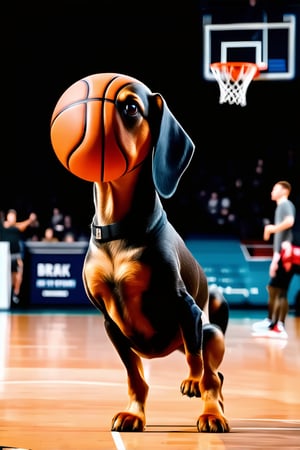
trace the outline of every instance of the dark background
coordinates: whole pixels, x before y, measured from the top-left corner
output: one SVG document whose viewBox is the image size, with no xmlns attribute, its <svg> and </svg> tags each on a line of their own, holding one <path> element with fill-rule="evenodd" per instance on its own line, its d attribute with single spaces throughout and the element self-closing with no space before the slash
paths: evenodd
<svg viewBox="0 0 300 450">
<path fill-rule="evenodd" d="M 9 208 L 17 208 L 19 221 L 24 219 L 30 211 L 35 211 L 43 224 L 49 219 L 54 205 L 72 215 L 75 223 L 87 230 L 93 213 L 91 184 L 72 175 L 59 163 L 51 147 L 49 129 L 52 112 L 60 96 L 72 83 L 90 74 L 101 72 L 115 72 L 127 74 L 140 79 L 153 91 L 163 95 L 173 113 L 195 142 L 196 150 L 191 164 L 180 182 L 178 190 L 173 198 L 164 202 L 170 218 L 182 234 L 207 231 L 203 225 L 203 214 L 197 196 L 202 189 L 209 191 L 219 187 L 224 178 L 227 183 L 240 172 L 245 177 L 250 177 L 258 158 L 264 159 L 264 175 L 258 196 L 265 215 L 272 217 L 274 207 L 270 200 L 270 191 L 275 181 L 288 177 L 293 184 L 292 200 L 298 203 L 300 196 L 299 170 L 300 138 L 300 124 L 299 103 L 300 97 L 299 60 L 295 79 L 288 81 L 254 82 L 249 86 L 246 107 L 219 105 L 219 89 L 217 83 L 204 81 L 202 74 L 202 14 L 212 13 L 225 18 L 239 17 L 249 5 L 247 1 L 207 0 L 177 2 L 157 1 L 148 2 L 78 1 L 45 4 L 39 7 L 28 4 L 20 6 L 8 17 L 12 37 L 3 43 L 9 51 L 9 69 L 13 68 L 13 88 L 7 78 L 10 71 L 4 72 L 3 95 L 9 93 L 9 117 L 13 119 L 4 122 L 3 134 L 5 143 L 2 148 L 0 210 L 5 211 Z M 297 42 L 299 42 L 300 3 L 296 1 L 280 1 L 272 0 L 257 3 L 271 14 L 293 11 L 297 16 Z M 261 237 L 259 228 L 242 237 Z M 290 153 L 293 157 L 292 169 L 288 167 Z"/>
</svg>

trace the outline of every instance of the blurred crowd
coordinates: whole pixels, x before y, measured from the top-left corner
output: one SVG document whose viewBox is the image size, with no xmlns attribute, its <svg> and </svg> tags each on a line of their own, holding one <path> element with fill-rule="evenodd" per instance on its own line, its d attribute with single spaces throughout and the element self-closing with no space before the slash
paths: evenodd
<svg viewBox="0 0 300 450">
<path fill-rule="evenodd" d="M 300 188 L 299 184 L 300 158 L 295 150 L 284 151 L 277 159 L 275 154 L 267 158 L 258 157 L 248 158 L 246 154 L 243 162 L 239 157 L 235 165 L 234 159 L 221 156 L 208 164 L 211 170 L 207 170 L 204 163 L 198 165 L 204 168 L 199 170 L 195 164 L 187 177 L 182 178 L 180 189 L 172 199 L 168 199 L 165 203 L 170 219 L 183 236 L 197 234 L 230 235 L 242 240 L 262 240 L 264 226 L 273 220 L 274 210 L 274 205 L 270 197 L 270 192 L 274 183 L 278 180 L 288 180 L 292 186 L 291 198 L 296 206 L 298 213 L 300 212 Z"/>
<path fill-rule="evenodd" d="M 73 243 L 79 240 L 86 240 L 89 238 L 82 234 L 78 228 L 74 227 L 71 215 L 63 213 L 58 207 L 54 207 L 48 222 L 42 225 L 37 214 L 33 210 L 26 219 L 20 220 L 16 209 L 10 208 L 7 212 L 2 211 L 0 218 L 0 241 L 9 243 L 11 272 L 11 303 L 18 305 L 20 302 L 20 297 L 24 268 L 25 249 L 24 245 L 26 241 L 40 241 L 48 243 L 63 242 Z"/>
<path fill-rule="evenodd" d="M 34 217 L 23 231 L 21 236 L 23 241 L 37 241 L 53 243 L 54 242 L 65 242 L 86 241 L 89 239 L 89 235 L 85 233 L 77 226 L 73 222 L 72 215 L 65 213 L 58 207 L 54 207 L 48 221 L 42 224 L 37 213 L 31 211 L 31 216 Z M 1 211 L 1 222 L 5 223 L 6 215 L 5 211 Z"/>
<path fill-rule="evenodd" d="M 172 198 L 162 200 L 170 220 L 183 237 L 193 234 L 231 235 L 241 240 L 262 240 L 264 226 L 273 220 L 274 205 L 270 197 L 270 192 L 274 182 L 283 179 L 289 181 L 292 186 L 291 198 L 295 205 L 298 213 L 300 213 L 300 188 L 299 184 L 300 156 L 295 149 L 291 148 L 279 154 L 265 152 L 263 157 L 252 155 L 247 152 L 238 158 L 228 156 L 228 151 L 216 158 L 216 154 L 208 155 L 208 161 L 200 154 L 198 163 L 196 154 L 188 172 L 181 178 L 180 185 Z M 64 211 L 64 206 L 49 207 L 49 215 L 43 202 L 42 214 L 38 211 L 31 211 L 24 204 L 23 211 L 16 208 L 21 220 L 25 216 L 31 212 L 36 212 L 37 220 L 29 226 L 23 234 L 25 240 L 50 242 L 88 240 L 90 235 L 89 225 L 93 214 L 93 210 L 85 211 L 84 206 L 93 202 L 89 196 L 87 201 L 83 201 L 79 209 L 76 205 L 66 201 L 68 209 Z M 1 215 L 4 221 L 6 211 L 2 211 Z M 48 204 L 55 204 L 51 199 Z"/>
</svg>

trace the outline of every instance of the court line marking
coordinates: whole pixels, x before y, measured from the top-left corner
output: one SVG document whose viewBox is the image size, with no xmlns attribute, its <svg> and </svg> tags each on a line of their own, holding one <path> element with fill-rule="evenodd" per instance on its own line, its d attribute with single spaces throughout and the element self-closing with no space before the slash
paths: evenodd
<svg viewBox="0 0 300 450">
<path fill-rule="evenodd" d="M 299 431 L 300 433 L 300 427 L 259 427 L 232 427 L 232 431 L 237 430 L 245 430 L 245 431 L 250 430 L 261 431 L 259 430 L 268 431 Z"/>
<path fill-rule="evenodd" d="M 295 428 L 291 427 L 248 427 L 232 427 L 231 432 L 238 431 L 282 431 L 300 431 L 300 427 Z M 117 450 L 126 450 L 126 446 L 125 446 L 121 436 L 120 432 L 112 431 L 111 435 Z M 293 420 L 269 419 L 262 419 L 262 421 L 285 422 L 294 422 Z M 257 419 L 236 419 L 238 420 L 251 421 L 259 420 Z M 170 428 L 170 425 L 159 425 L 161 427 Z M 147 428 L 159 427 L 158 425 L 151 425 Z M 218 433 L 223 436 L 226 433 Z M 181 428 L 175 425 L 174 428 Z M 200 433 L 192 433 L 195 434 L 202 434 Z M 192 425 L 191 428 L 195 428 Z M 169 430 L 168 432 L 173 432 Z M 215 436 L 214 434 L 211 435 Z M 298 421 L 295 422 L 298 423 Z"/>
<path fill-rule="evenodd" d="M 114 382 L 89 381 L 75 380 L 0 380 L 0 384 L 12 385 L 19 384 L 71 384 L 90 385 L 111 386 L 124 386 L 124 383 Z"/>
<path fill-rule="evenodd" d="M 121 437 L 120 433 L 115 431 L 112 431 L 111 434 L 117 450 L 126 450 L 126 448 Z"/>
<path fill-rule="evenodd" d="M 74 384 L 87 385 L 110 386 L 114 387 L 117 386 L 124 387 L 122 386 L 127 386 L 126 382 L 115 382 L 95 381 L 73 380 L 16 380 L 0 380 L 0 384 L 12 385 L 19 384 L 70 384 L 70 385 Z M 152 389 L 156 388 L 173 391 L 175 387 L 163 385 L 153 385 Z"/>
<path fill-rule="evenodd" d="M 15 380 L 1 380 L 0 384 L 8 384 L 12 385 L 19 384 L 55 384 L 59 383 L 64 384 L 97 385 L 104 386 L 124 386 L 124 383 L 102 382 L 92 381 L 70 380 L 25 380 L 21 381 Z M 298 427 L 232 427 L 232 431 L 245 431 L 249 430 L 254 431 L 300 431 L 300 426 Z M 261 422 L 266 421 L 270 422 L 293 423 L 299 423 L 300 421 L 296 420 L 286 419 L 255 419 L 239 418 L 237 419 L 231 419 L 232 422 L 233 420 L 240 421 L 257 421 Z M 117 450 L 127 450 L 124 444 L 121 436 L 119 432 L 113 431 L 111 433 L 116 449 Z M 148 428 L 159 427 L 169 428 L 172 427 L 180 428 L 180 425 L 149 425 Z M 194 425 L 190 425 L 191 428 L 194 428 Z M 160 386 L 163 388 L 168 388 L 165 386 Z"/>
</svg>

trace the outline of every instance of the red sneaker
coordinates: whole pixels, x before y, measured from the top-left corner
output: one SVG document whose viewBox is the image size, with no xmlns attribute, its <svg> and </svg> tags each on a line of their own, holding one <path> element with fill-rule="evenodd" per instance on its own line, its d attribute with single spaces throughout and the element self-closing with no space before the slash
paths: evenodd
<svg viewBox="0 0 300 450">
<path fill-rule="evenodd" d="M 283 324 L 279 322 L 274 325 L 274 327 L 267 332 L 267 337 L 269 337 L 279 339 L 288 339 L 288 335 L 285 329 Z"/>
</svg>

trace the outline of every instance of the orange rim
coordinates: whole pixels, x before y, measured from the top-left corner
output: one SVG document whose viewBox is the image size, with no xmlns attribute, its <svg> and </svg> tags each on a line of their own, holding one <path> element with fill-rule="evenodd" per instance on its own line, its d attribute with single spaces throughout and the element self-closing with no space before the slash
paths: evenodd
<svg viewBox="0 0 300 450">
<path fill-rule="evenodd" d="M 219 71 L 224 70 L 229 73 L 230 73 L 232 78 L 235 80 L 237 79 L 239 75 L 242 68 L 243 67 L 247 68 L 245 69 L 255 68 L 256 70 L 253 76 L 253 78 L 255 78 L 259 76 L 261 70 L 265 70 L 267 69 L 267 65 L 263 63 L 259 65 L 249 62 L 214 62 L 216 63 L 212 63 L 210 67 L 219 70 Z"/>
</svg>

